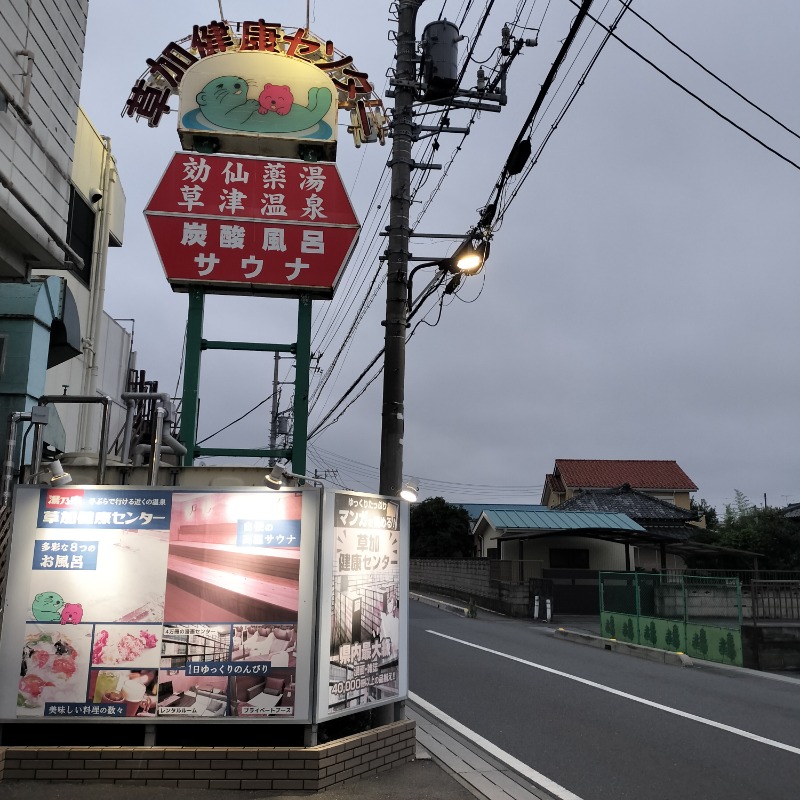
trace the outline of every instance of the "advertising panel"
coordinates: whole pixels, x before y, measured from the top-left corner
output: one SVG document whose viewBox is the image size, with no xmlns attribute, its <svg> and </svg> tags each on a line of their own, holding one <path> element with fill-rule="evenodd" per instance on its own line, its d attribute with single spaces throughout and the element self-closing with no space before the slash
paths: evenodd
<svg viewBox="0 0 800 800">
<path fill-rule="evenodd" d="M 196 155 L 189 153 L 175 153 L 144 212 L 168 280 L 177 292 L 200 286 L 207 291 L 287 297 L 308 294 L 316 298 L 332 298 L 361 229 L 335 164 L 233 156 Z"/>
<path fill-rule="evenodd" d="M 0 646 L 0 719 L 44 718 L 139 719 L 152 722 L 169 719 L 216 720 L 309 721 L 314 645 L 314 589 L 320 494 L 315 490 L 277 492 L 257 489 L 197 491 L 125 487 L 82 487 L 61 489 L 21 486 L 16 494 L 7 596 Z"/>
<path fill-rule="evenodd" d="M 395 498 L 349 492 L 326 493 L 323 517 L 320 580 L 320 676 L 318 692 L 318 718 L 323 719 L 402 699 L 407 695 L 408 504 Z M 330 625 L 323 625 L 329 614 Z"/>
</svg>

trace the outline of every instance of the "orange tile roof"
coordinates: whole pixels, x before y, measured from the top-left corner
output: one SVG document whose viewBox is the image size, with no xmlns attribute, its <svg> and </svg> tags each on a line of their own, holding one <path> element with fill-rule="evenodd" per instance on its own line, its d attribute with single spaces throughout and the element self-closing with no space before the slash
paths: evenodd
<svg viewBox="0 0 800 800">
<path fill-rule="evenodd" d="M 681 469 L 675 461 L 659 460 L 603 460 L 581 459 L 556 459 L 554 471 L 568 488 L 614 488 L 626 483 L 638 490 L 666 490 L 695 492 L 698 488 L 685 472 Z"/>
</svg>

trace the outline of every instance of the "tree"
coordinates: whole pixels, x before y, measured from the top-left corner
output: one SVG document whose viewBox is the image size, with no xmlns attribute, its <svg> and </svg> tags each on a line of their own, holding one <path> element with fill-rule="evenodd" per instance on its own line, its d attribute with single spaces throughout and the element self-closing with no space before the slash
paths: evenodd
<svg viewBox="0 0 800 800">
<path fill-rule="evenodd" d="M 681 646 L 681 641 L 679 629 L 677 625 L 678 624 L 674 624 L 672 630 L 672 646 L 676 651 L 680 650 Z"/>
<path fill-rule="evenodd" d="M 609 616 L 605 624 L 605 629 L 607 634 L 609 638 L 614 639 L 616 638 L 616 631 L 614 618 L 613 616 Z"/>
<path fill-rule="evenodd" d="M 800 527 L 795 520 L 785 517 L 783 509 L 755 507 L 741 491 L 735 490 L 734 503 L 726 504 L 722 520 L 717 523 L 715 528 L 699 532 L 693 537 L 694 541 L 707 543 L 737 550 L 744 550 L 760 554 L 759 567 L 770 570 L 800 570 Z M 719 569 L 752 569 L 752 557 L 726 553 L 711 557 L 703 556 L 688 560 L 689 566 L 696 568 Z"/>
<path fill-rule="evenodd" d="M 442 497 L 433 497 L 413 505 L 410 514 L 410 528 L 411 544 L 410 553 L 412 558 L 462 558 L 473 554 L 473 543 L 470 534 L 470 523 L 467 511 L 463 507 L 447 503 Z"/>
<path fill-rule="evenodd" d="M 769 507 L 761 508 L 751 505 L 744 494 L 736 489 L 734 505 L 726 505 L 724 519 L 718 530 L 719 542 L 722 546 L 752 551 L 762 554 L 759 563 L 762 568 L 776 570 L 800 570 L 800 530 L 792 520 L 785 517 L 783 510 Z"/>
<path fill-rule="evenodd" d="M 690 509 L 695 512 L 705 517 L 705 526 L 707 530 L 715 531 L 719 524 L 718 515 L 716 509 L 708 503 L 705 499 L 695 500 L 695 498 L 691 498 L 690 503 Z"/>
</svg>

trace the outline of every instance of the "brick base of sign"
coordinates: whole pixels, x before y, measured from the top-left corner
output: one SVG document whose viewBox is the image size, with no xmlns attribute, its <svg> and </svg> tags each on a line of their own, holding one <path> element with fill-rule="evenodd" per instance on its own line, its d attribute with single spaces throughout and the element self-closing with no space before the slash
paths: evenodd
<svg viewBox="0 0 800 800">
<path fill-rule="evenodd" d="M 106 783 L 198 788 L 319 791 L 344 782 L 376 774 L 412 760 L 416 748 L 415 721 L 404 720 L 314 747 L 70 747 L 0 746 L 0 781 L 31 780 L 62 783 Z"/>
</svg>

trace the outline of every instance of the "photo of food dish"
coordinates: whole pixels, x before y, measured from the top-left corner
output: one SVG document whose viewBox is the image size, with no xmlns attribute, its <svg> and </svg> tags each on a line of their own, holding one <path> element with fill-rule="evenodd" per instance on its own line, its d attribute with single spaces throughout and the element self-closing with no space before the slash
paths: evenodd
<svg viewBox="0 0 800 800">
<path fill-rule="evenodd" d="M 17 699 L 17 716 L 43 716 L 48 703 L 84 702 L 91 646 L 91 628 L 87 626 L 70 626 L 68 630 L 58 625 L 26 625 L 26 641 L 22 653 Z"/>
<path fill-rule="evenodd" d="M 130 624 L 128 625 L 96 625 L 91 660 L 92 666 L 111 666 L 146 667 L 157 668 L 160 654 L 162 629 L 161 625 L 146 625 Z"/>
</svg>

